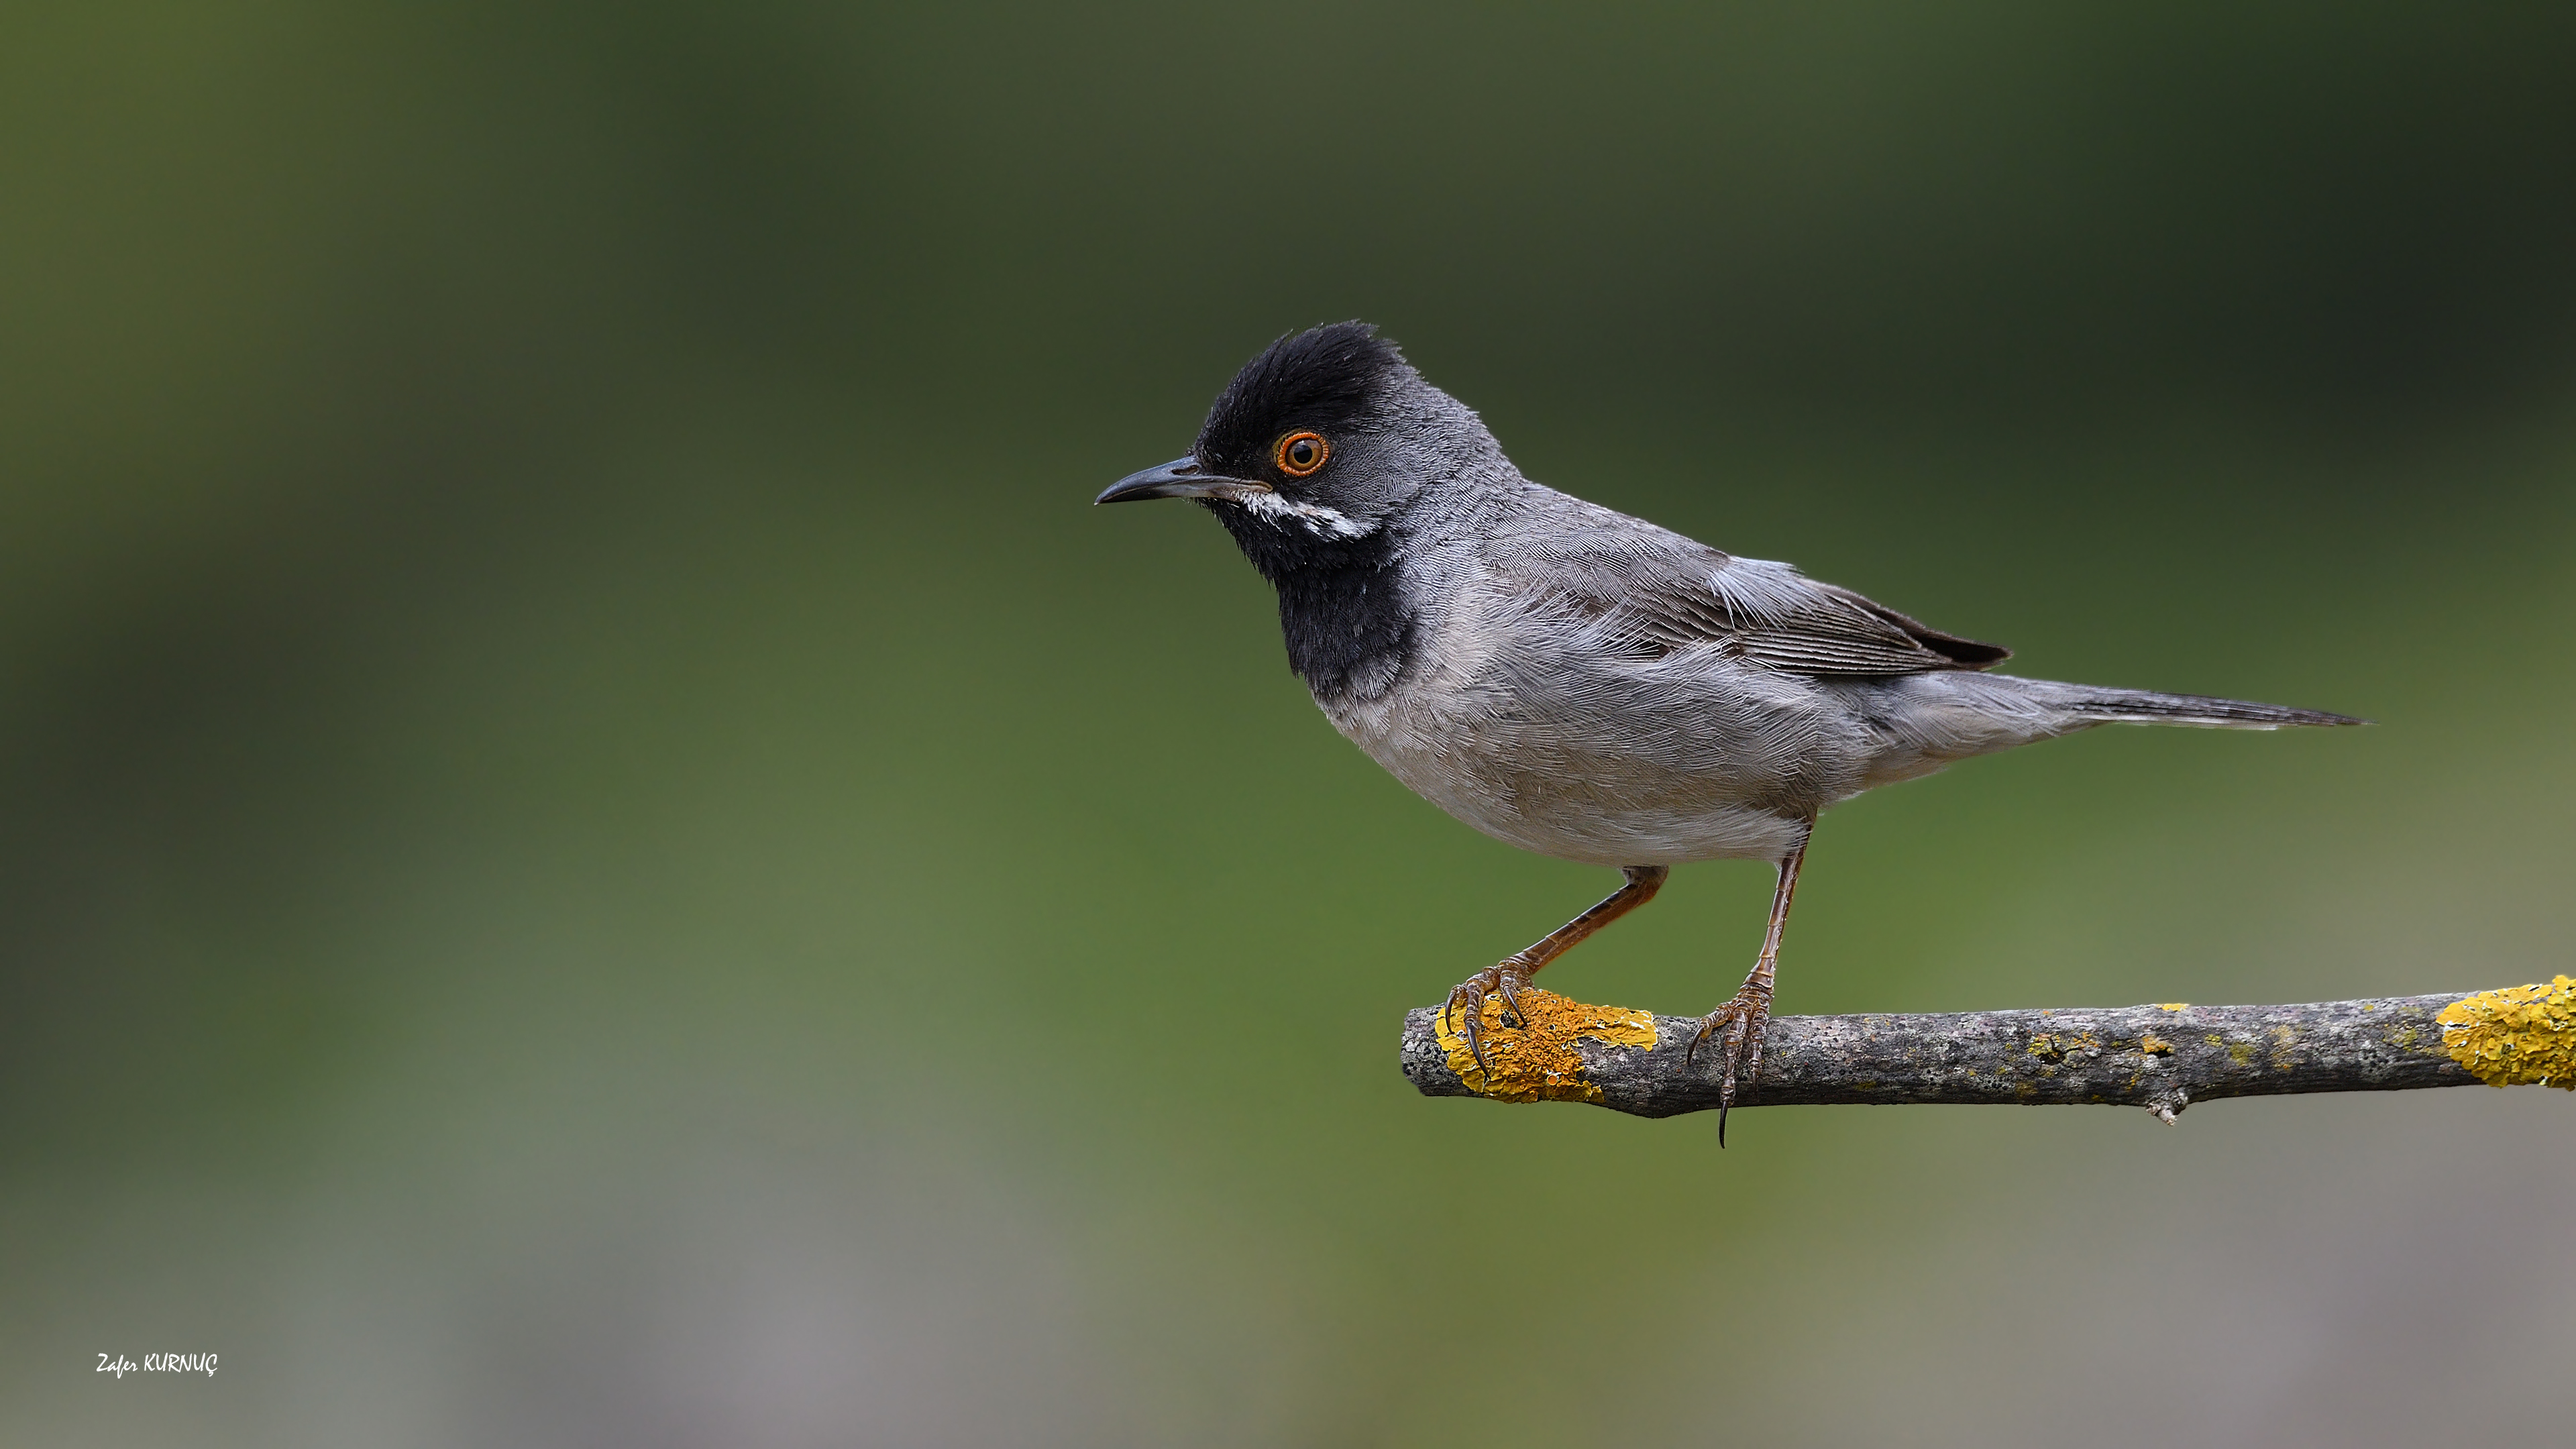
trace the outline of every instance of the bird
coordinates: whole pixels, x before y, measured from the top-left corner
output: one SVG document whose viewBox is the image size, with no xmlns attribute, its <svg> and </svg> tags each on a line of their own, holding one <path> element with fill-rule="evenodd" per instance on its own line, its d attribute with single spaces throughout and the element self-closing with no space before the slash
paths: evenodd
<svg viewBox="0 0 2576 1449">
<path fill-rule="evenodd" d="M 1736 994 L 1702 1018 L 1685 1054 L 1688 1069 L 1705 1046 L 1720 1077 L 1720 1136 L 1740 1088 L 1757 1082 L 1785 928 L 1809 839 L 1823 809 L 1876 787 L 1928 775 L 1956 761 L 2115 722 L 2248 729 L 2365 724 L 2346 715 L 2246 701 L 2029 679 L 1991 672 L 2011 651 L 1942 631 L 1784 563 L 1741 557 L 1526 478 L 1473 410 L 1426 380 L 1373 325 L 1350 320 L 1283 335 L 1246 363 L 1216 398 L 1187 454 L 1109 485 L 1095 504 L 1178 498 L 1202 503 L 1276 591 L 1288 662 L 1336 729 L 1413 791 L 1480 832 L 1541 855 L 1620 869 L 1620 888 L 1538 941 L 1457 984 L 1440 1010 L 1486 1068 L 1484 1007 L 1499 996 L 1505 1025 L 1521 1023 L 1520 994 L 1544 966 L 1658 893 L 1675 864 L 1759 858 L 1777 870 L 1768 921 L 1754 964 Z"/>
</svg>

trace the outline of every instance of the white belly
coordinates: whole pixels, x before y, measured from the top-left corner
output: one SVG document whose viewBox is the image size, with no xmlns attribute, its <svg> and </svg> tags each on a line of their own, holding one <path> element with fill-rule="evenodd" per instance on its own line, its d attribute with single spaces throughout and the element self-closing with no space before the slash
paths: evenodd
<svg viewBox="0 0 2576 1449">
<path fill-rule="evenodd" d="M 1408 787 L 1464 822 L 1511 845 L 1554 857 L 1610 866 L 1661 865 L 1725 858 L 1780 860 L 1804 841 L 1809 827 L 1805 818 L 1749 801 L 1741 773 L 1685 769 L 1643 748 L 1625 759 L 1525 720 L 1496 720 L 1461 696 L 1400 689 L 1376 700 L 1327 703 L 1324 710 L 1341 732 Z"/>
</svg>

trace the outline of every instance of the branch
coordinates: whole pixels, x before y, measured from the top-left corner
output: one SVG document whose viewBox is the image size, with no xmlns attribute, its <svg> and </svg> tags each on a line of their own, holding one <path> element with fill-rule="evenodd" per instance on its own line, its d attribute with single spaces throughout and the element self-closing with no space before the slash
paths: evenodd
<svg viewBox="0 0 2576 1449">
<path fill-rule="evenodd" d="M 2124 1104 L 2145 1108 L 2169 1122 L 2191 1102 L 2239 1096 L 2535 1083 L 2576 1090 L 2576 981 L 2561 975 L 2551 983 L 2483 992 L 2271 1006 L 2164 1005 L 1934 1014 L 1773 1018 L 1756 1085 L 1739 1089 L 1736 1107 L 1852 1103 Z M 1528 1025 L 1507 1028 L 1499 999 L 1483 1006 L 1490 1081 L 1438 1007 L 1408 1012 L 1402 1046 L 1404 1074 L 1427 1096 L 1483 1096 L 1504 1101 L 1582 1100 L 1639 1116 L 1662 1117 L 1718 1106 L 1717 1055 L 1704 1044 L 1692 1065 L 1683 1060 L 1699 1020 L 1584 1004 L 1532 987 L 1521 992 Z"/>
</svg>

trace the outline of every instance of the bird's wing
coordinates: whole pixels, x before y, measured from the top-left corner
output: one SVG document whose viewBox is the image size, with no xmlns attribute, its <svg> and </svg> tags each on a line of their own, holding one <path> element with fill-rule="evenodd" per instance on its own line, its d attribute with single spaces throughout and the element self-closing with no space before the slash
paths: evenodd
<svg viewBox="0 0 2576 1449">
<path fill-rule="evenodd" d="M 1606 518 L 1524 534 L 1495 565 L 1509 587 L 1533 602 L 1550 601 L 1597 620 L 1620 641 L 1656 656 L 1703 644 L 1784 671 L 1814 675 L 1878 676 L 1988 667 L 2008 657 L 2010 650 L 1946 634 L 1846 589 L 1808 579 L 1788 564 L 1739 558 L 1637 520 L 1601 509 Z"/>
</svg>

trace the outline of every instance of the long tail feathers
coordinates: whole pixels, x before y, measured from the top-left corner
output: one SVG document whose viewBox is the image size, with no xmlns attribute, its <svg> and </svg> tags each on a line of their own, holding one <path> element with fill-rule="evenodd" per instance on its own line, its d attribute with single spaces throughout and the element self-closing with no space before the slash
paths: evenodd
<svg viewBox="0 0 2576 1449">
<path fill-rule="evenodd" d="M 2369 721 L 2333 713 L 2254 702 L 2199 696 L 2065 686 L 2069 695 L 2055 702 L 2086 719 L 2107 722 L 2160 724 L 2215 728 L 2268 730 L 2286 727 L 2363 725 Z"/>
</svg>

